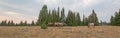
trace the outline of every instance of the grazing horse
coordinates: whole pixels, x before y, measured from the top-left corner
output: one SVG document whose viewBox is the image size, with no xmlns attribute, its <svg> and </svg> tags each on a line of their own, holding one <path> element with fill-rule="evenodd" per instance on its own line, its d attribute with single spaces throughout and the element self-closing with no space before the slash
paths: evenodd
<svg viewBox="0 0 120 38">
<path fill-rule="evenodd" d="M 88 28 L 95 28 L 94 23 L 89 23 L 88 26 Z"/>
<path fill-rule="evenodd" d="M 54 23 L 50 23 L 46 24 L 49 26 L 61 26 L 61 27 L 65 25 L 65 23 L 56 22 Z"/>
<path fill-rule="evenodd" d="M 48 23 L 47 26 L 53 26 L 55 24 L 51 23 Z"/>
</svg>

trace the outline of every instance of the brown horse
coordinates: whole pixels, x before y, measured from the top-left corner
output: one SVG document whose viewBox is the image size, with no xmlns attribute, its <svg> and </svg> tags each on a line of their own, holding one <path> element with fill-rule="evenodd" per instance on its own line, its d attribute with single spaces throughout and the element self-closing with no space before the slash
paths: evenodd
<svg viewBox="0 0 120 38">
<path fill-rule="evenodd" d="M 53 23 L 49 23 L 46 25 L 51 26 L 59 26 L 57 27 L 61 26 L 61 27 L 65 25 L 65 23 L 57 22 Z"/>
</svg>

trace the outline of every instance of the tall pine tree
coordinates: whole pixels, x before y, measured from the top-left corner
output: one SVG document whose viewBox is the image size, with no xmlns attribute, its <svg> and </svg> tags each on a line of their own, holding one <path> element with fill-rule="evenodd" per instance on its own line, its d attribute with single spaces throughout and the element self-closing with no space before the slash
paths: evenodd
<svg viewBox="0 0 120 38">
<path fill-rule="evenodd" d="M 34 26 L 35 24 L 35 22 L 33 20 L 31 23 L 31 26 Z"/>
<path fill-rule="evenodd" d="M 115 25 L 120 26 L 120 8 L 118 12 L 115 12 L 115 14 L 114 19 L 112 16 L 111 19 L 111 25 Z"/>
<path fill-rule="evenodd" d="M 77 25 L 81 25 L 81 21 L 80 14 L 78 12 L 76 16 L 76 21 Z"/>
<path fill-rule="evenodd" d="M 70 10 L 69 9 L 68 15 L 66 19 L 66 22 L 67 26 L 76 26 L 77 25 L 75 17 L 75 13 L 74 13 Z"/>
<path fill-rule="evenodd" d="M 93 24 L 98 25 L 99 24 L 98 20 L 97 15 L 94 10 L 92 10 L 92 14 L 88 17 L 88 22 L 91 23 L 95 23 Z"/>
<path fill-rule="evenodd" d="M 37 21 L 37 25 L 41 25 L 45 22 L 43 21 L 47 21 L 45 23 L 46 25 L 48 20 L 47 20 L 48 14 L 47 5 L 43 5 L 42 10 L 40 10 L 40 13 Z"/>
<path fill-rule="evenodd" d="M 115 25 L 115 19 L 112 15 L 110 21 L 111 25 Z"/>
<path fill-rule="evenodd" d="M 48 17 L 49 15 L 48 14 L 47 5 L 43 5 L 42 10 L 40 10 L 40 13 L 37 21 L 37 25 L 40 25 L 42 29 L 46 29 L 47 27 L 47 25 L 46 25 L 48 22 Z"/>
<path fill-rule="evenodd" d="M 61 13 L 61 22 L 65 22 L 65 13 L 63 12 L 65 12 L 64 8 L 62 8 Z"/>
</svg>

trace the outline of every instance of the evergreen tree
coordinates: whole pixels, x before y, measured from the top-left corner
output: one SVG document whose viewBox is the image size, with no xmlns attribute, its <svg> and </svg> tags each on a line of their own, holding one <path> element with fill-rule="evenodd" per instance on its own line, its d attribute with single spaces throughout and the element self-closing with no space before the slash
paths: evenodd
<svg viewBox="0 0 120 38">
<path fill-rule="evenodd" d="M 84 23 L 85 26 L 88 25 L 88 18 L 85 18 Z"/>
<path fill-rule="evenodd" d="M 34 26 L 35 25 L 34 21 L 32 21 L 31 26 Z"/>
<path fill-rule="evenodd" d="M 7 25 L 10 26 L 11 25 L 11 21 L 8 21 Z"/>
<path fill-rule="evenodd" d="M 115 24 L 113 25 L 118 25 L 119 27 L 120 23 L 120 9 L 118 13 L 117 11 L 115 14 L 114 20 L 115 22 L 114 21 Z"/>
<path fill-rule="evenodd" d="M 58 6 L 57 15 L 57 22 L 60 22 L 60 8 Z"/>
<path fill-rule="evenodd" d="M 66 19 L 66 23 L 68 26 L 72 26 L 71 23 L 71 16 L 70 16 L 72 12 L 73 11 L 69 10 L 68 15 Z"/>
<path fill-rule="evenodd" d="M 2 27 L 4 24 L 3 25 L 4 21 L 2 20 L 1 25 Z"/>
<path fill-rule="evenodd" d="M 2 26 L 7 26 L 7 20 L 3 20 L 1 23 Z"/>
<path fill-rule="evenodd" d="M 115 20 L 113 16 L 112 15 L 110 21 L 111 25 L 115 25 Z"/>
<path fill-rule="evenodd" d="M 85 15 L 83 15 L 82 25 L 85 25 Z"/>
<path fill-rule="evenodd" d="M 24 26 L 24 24 L 22 20 L 19 24 L 19 26 Z"/>
<path fill-rule="evenodd" d="M 53 23 L 56 22 L 56 10 L 54 10 L 56 9 L 52 10 L 52 21 Z"/>
<path fill-rule="evenodd" d="M 88 18 L 88 22 L 91 23 L 95 23 L 93 24 L 98 25 L 99 24 L 97 16 L 94 10 L 93 9 L 92 13 Z"/>
<path fill-rule="evenodd" d="M 2 21 L 0 25 L 3 26 L 4 21 L 2 19 Z"/>
<path fill-rule="evenodd" d="M 79 13 L 77 13 L 76 18 L 77 25 L 81 25 L 81 19 Z"/>
<path fill-rule="evenodd" d="M 83 19 L 82 24 L 84 26 L 88 25 L 88 18 L 85 17 L 85 15 L 83 15 Z"/>
<path fill-rule="evenodd" d="M 63 12 L 65 12 L 64 8 L 62 8 L 61 13 L 61 22 L 64 22 L 65 20 L 65 13 Z"/>
<path fill-rule="evenodd" d="M 47 5 L 43 5 L 42 10 L 40 10 L 40 13 L 37 21 L 37 25 L 40 25 L 42 29 L 43 27 L 43 29 L 48 27 L 47 26 L 46 24 L 48 23 L 48 14 Z"/>
<path fill-rule="evenodd" d="M 14 26 L 15 25 L 13 21 L 13 19 L 10 23 L 11 26 Z"/>
<path fill-rule="evenodd" d="M 76 25 L 75 13 L 74 13 L 70 10 L 69 9 L 68 15 L 66 19 L 66 24 L 69 26 L 76 26 L 77 24 Z"/>
<path fill-rule="evenodd" d="M 48 23 L 51 22 L 52 18 L 51 20 L 51 11 L 49 9 L 48 15 L 48 19 L 49 17 L 48 22 Z"/>
<path fill-rule="evenodd" d="M 28 25 L 26 20 L 23 25 L 26 26 Z"/>
<path fill-rule="evenodd" d="M 54 22 L 57 22 L 57 12 L 54 8 L 53 12 L 54 16 L 53 15 L 54 19 Z"/>
<path fill-rule="evenodd" d="M 37 25 L 42 25 L 45 20 L 46 20 L 46 24 L 45 22 L 46 25 L 48 21 L 47 19 L 48 15 L 47 5 L 45 5 L 42 7 L 42 11 L 41 9 L 40 12 L 37 22 Z"/>
</svg>

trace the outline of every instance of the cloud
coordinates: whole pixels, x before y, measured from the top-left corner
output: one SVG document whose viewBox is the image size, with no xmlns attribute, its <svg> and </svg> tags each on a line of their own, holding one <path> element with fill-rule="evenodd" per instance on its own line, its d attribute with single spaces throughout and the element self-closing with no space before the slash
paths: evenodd
<svg viewBox="0 0 120 38">
<path fill-rule="evenodd" d="M 108 19 L 110 19 L 110 16 L 115 14 L 113 13 L 120 8 L 119 5 L 120 7 L 120 0 L 27 0 L 24 4 L 23 0 L 22 1 L 20 2 L 19 1 L 19 5 L 16 1 L 10 2 L 8 1 L 6 2 L 2 0 L 1 2 L 0 0 L 0 10 L 6 10 L 1 12 L 3 13 L 0 14 L 0 16 L 4 17 L 4 16 L 8 18 L 9 16 L 10 18 L 8 19 L 13 18 L 20 19 L 24 19 L 28 20 L 29 19 L 30 20 L 37 17 L 40 9 L 42 8 L 43 4 L 47 4 L 48 8 L 51 9 L 57 8 L 59 5 L 60 9 L 63 7 L 64 7 L 66 12 L 65 11 L 66 16 L 68 12 L 67 12 L 69 9 L 73 11 L 79 12 L 82 18 L 83 13 L 84 14 L 87 16 L 91 14 L 93 12 L 91 12 L 94 8 L 96 12 L 98 16 L 98 17 L 100 20 L 104 20 L 109 21 Z"/>
<path fill-rule="evenodd" d="M 59 2 L 59 0 L 45 0 L 44 3 L 47 4 L 58 4 Z"/>
<path fill-rule="evenodd" d="M 17 10 L 16 9 L 20 11 L 27 12 L 34 12 L 34 10 L 37 10 L 33 7 L 27 6 L 28 5 L 23 5 L 12 3 L 1 1 L 0 0 L 0 5 L 5 6 L 9 8 L 13 9 Z"/>
<path fill-rule="evenodd" d="M 0 6 L 1 4 L 0 9 L 0 19 L 1 17 L 0 21 L 8 19 L 6 20 L 14 20 L 15 23 L 19 23 L 21 21 L 26 21 L 27 20 L 29 24 L 32 20 L 35 20 L 36 22 L 37 18 L 37 15 L 32 15 L 37 11 L 35 10 L 38 10 L 33 7 L 28 6 L 30 7 L 26 6 L 28 5 L 22 5 L 24 4 L 20 5 L 22 4 L 13 3 L 2 1 L 0 1 Z"/>
<path fill-rule="evenodd" d="M 102 0 L 83 0 L 84 5 L 88 5 L 86 6 L 98 4 L 104 1 Z"/>
<path fill-rule="evenodd" d="M 18 13 L 12 12 L 6 12 L 6 14 L 14 15 L 18 15 Z"/>
<path fill-rule="evenodd" d="M 14 20 L 15 23 L 19 23 L 21 21 L 28 21 L 28 23 L 32 23 L 30 22 L 34 20 L 35 22 L 37 19 L 37 17 L 33 16 L 31 16 L 27 15 L 14 12 L 10 11 L 0 11 L 0 18 L 1 20 L 0 21 L 8 19 L 6 20 Z"/>
<path fill-rule="evenodd" d="M 120 8 L 120 0 L 114 0 L 116 1 L 112 1 L 114 2 L 112 3 L 114 7 L 119 8 Z"/>
</svg>

